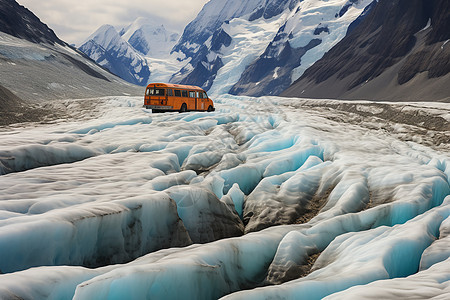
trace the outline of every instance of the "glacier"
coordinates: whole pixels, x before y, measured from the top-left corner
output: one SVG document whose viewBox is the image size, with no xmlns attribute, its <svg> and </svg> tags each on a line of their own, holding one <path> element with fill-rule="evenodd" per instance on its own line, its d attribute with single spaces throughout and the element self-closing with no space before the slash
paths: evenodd
<svg viewBox="0 0 450 300">
<path fill-rule="evenodd" d="M 449 249 L 450 205 L 449 107 L 445 104 L 356 102 L 223 95 L 215 98 L 216 112 L 203 112 L 154 114 L 142 108 L 142 97 L 121 96 L 68 101 L 74 117 L 49 124 L 22 123 L 0 129 L 0 299 L 163 299 L 268 299 L 427 298 L 446 299 L 450 294 L 450 253 Z M 445 125 L 439 128 L 427 128 L 421 123 L 393 121 L 391 113 L 424 115 Z"/>
<path fill-rule="evenodd" d="M 211 95 L 231 94 L 256 96 L 267 95 L 278 95 L 302 75 L 304 71 L 317 61 L 361 21 L 375 4 L 376 0 L 335 0 L 331 1 L 309 0 L 211 0 L 205 4 L 194 20 L 187 24 L 181 36 L 150 19 L 141 17 L 119 31 L 110 25 L 103 25 L 78 48 L 91 58 L 125 80 L 142 86 L 152 82 L 167 82 L 201 86 Z"/>
<path fill-rule="evenodd" d="M 331 1 L 309 0 L 263 0 L 227 1 L 213 0 L 208 2 L 194 20 L 186 26 L 182 36 L 172 50 L 172 54 L 178 54 L 183 65 L 169 80 L 174 83 L 194 84 L 202 87 L 212 95 L 230 94 L 251 96 L 278 95 L 302 75 L 304 71 L 318 60 L 347 34 L 367 13 L 374 5 L 375 0 L 335 0 Z"/>
</svg>

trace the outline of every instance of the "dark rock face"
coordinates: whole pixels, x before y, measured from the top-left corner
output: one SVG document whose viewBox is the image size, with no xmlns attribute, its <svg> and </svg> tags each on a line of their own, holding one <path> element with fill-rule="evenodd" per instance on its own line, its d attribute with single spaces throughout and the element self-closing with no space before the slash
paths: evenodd
<svg viewBox="0 0 450 300">
<path fill-rule="evenodd" d="M 329 33 L 329 28 L 326 26 L 322 27 L 318 27 L 314 30 L 313 34 L 315 35 L 319 35 L 323 32 Z"/>
<path fill-rule="evenodd" d="M 365 19 L 372 9 L 376 6 L 377 2 L 377 0 L 374 0 L 373 2 L 366 7 L 361 15 L 349 25 L 346 35 L 347 35 L 352 31 Z"/>
<path fill-rule="evenodd" d="M 398 83 L 401 84 L 405 83 L 412 79 L 417 74 L 423 72 L 428 71 L 428 77 L 433 78 L 442 77 L 450 72 L 450 45 L 441 45 L 440 42 L 446 42 L 450 37 L 450 1 L 439 1 L 435 0 L 428 9 L 430 10 L 431 30 L 427 35 L 426 42 L 422 49 L 415 51 L 409 55 L 399 72 Z M 439 45 L 435 45 L 436 43 L 440 43 Z"/>
<path fill-rule="evenodd" d="M 0 0 L 0 31 L 4 32 L 18 38 L 24 39 L 34 43 L 45 43 L 54 45 L 56 43 L 63 45 L 66 44 L 58 38 L 53 31 L 44 24 L 30 11 L 13 0 Z"/>
<path fill-rule="evenodd" d="M 232 38 L 221 28 L 220 27 L 214 34 L 211 41 L 211 46 L 210 50 L 213 51 L 218 51 L 220 50 L 222 46 L 228 47 L 231 43 L 232 42 Z"/>
<path fill-rule="evenodd" d="M 356 3 L 360 0 L 349 0 L 341 9 L 338 15 L 340 17 L 342 17 L 348 10 L 352 5 L 354 3 Z"/>
<path fill-rule="evenodd" d="M 255 11 L 252 15 L 249 20 L 252 21 L 251 19 L 253 18 L 253 20 L 263 17 L 266 19 L 269 19 L 282 13 L 285 9 L 287 4 L 288 4 L 288 9 L 292 11 L 295 7 L 297 3 L 298 3 L 304 0 L 266 0 L 265 4 L 261 7 L 256 10 Z"/>
<path fill-rule="evenodd" d="M 264 53 L 260 57 L 244 71 L 239 81 L 230 89 L 229 93 L 235 95 L 243 94 L 251 96 L 277 95 L 286 89 L 289 85 L 291 81 L 292 70 L 301 65 L 301 57 L 309 50 L 323 42 L 319 39 L 313 39 L 304 47 L 296 48 L 292 48 L 289 42 L 286 41 L 280 54 L 276 56 L 270 53 L 275 52 L 279 49 L 271 43 Z"/>
<path fill-rule="evenodd" d="M 249 21 L 253 21 L 258 19 L 262 17 L 264 13 L 265 9 L 265 8 L 261 6 L 262 7 L 257 8 L 251 15 L 250 14 Z"/>
<path fill-rule="evenodd" d="M 419 73 L 428 71 L 428 78 L 442 77 L 450 72 L 450 47 L 442 44 L 450 38 L 450 2 L 446 0 L 380 0 L 361 23 L 355 28 L 340 42 L 311 67 L 286 91 L 282 95 L 286 96 L 352 98 L 350 91 L 354 92 L 364 86 L 368 89 L 372 81 L 384 73 L 388 68 L 395 67 L 399 69 L 395 79 L 397 85 L 405 84 Z M 377 99 L 377 90 L 371 96 Z M 326 85 L 330 92 L 323 91 Z M 426 28 L 429 21 L 430 28 Z"/>
<path fill-rule="evenodd" d="M 284 11 L 286 3 L 286 0 L 274 0 L 270 1 L 267 1 L 267 2 L 263 16 L 265 19 L 269 19 L 280 14 Z M 289 4 L 292 5 L 292 3 Z"/>
</svg>

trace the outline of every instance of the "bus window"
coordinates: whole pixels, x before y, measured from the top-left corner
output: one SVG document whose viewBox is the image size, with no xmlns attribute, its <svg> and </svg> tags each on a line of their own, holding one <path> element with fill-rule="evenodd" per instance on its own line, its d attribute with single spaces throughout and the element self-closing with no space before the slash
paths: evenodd
<svg viewBox="0 0 450 300">
<path fill-rule="evenodd" d="M 195 97 L 198 98 L 199 98 L 199 92 L 195 92 Z"/>
<path fill-rule="evenodd" d="M 182 90 L 182 97 L 188 97 L 188 95 L 186 90 Z"/>
<path fill-rule="evenodd" d="M 151 95 L 164 96 L 165 92 L 164 94 L 165 90 L 163 89 L 149 89 L 148 92 L 149 90 L 149 95 Z"/>
<path fill-rule="evenodd" d="M 208 97 L 206 93 L 207 92 L 203 92 L 203 98 L 207 99 Z"/>
<path fill-rule="evenodd" d="M 194 98 L 195 98 L 195 92 L 193 91 L 189 91 L 189 97 Z"/>
<path fill-rule="evenodd" d="M 168 89 L 167 91 L 167 95 L 169 96 L 173 96 L 173 90 L 172 89 Z"/>
<path fill-rule="evenodd" d="M 179 90 L 175 90 L 174 92 L 176 97 L 181 97 L 181 91 Z"/>
<path fill-rule="evenodd" d="M 150 94 L 150 89 L 147 89 L 146 92 L 146 96 L 149 96 Z"/>
</svg>

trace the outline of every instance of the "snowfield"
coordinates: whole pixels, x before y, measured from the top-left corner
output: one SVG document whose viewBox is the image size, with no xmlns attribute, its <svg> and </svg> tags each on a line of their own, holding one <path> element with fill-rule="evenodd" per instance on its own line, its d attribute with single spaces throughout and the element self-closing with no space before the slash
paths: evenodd
<svg viewBox="0 0 450 300">
<path fill-rule="evenodd" d="M 141 97 L 111 97 L 48 103 L 69 116 L 49 124 L 21 124 L 0 129 L 0 299 L 262 299 L 399 299 L 448 299 L 450 295 L 450 109 L 447 104 L 350 102 L 345 101 L 221 96 L 216 99 L 216 113 L 203 112 L 154 114 L 142 108 Z"/>
</svg>

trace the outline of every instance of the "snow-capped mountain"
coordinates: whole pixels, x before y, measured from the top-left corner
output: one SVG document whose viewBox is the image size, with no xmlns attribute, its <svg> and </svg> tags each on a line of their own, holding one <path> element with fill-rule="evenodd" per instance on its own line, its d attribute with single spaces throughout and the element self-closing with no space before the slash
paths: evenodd
<svg viewBox="0 0 450 300">
<path fill-rule="evenodd" d="M 187 25 L 180 40 L 174 48 L 173 51 L 181 51 L 189 57 L 193 57 L 204 43 L 213 36 L 216 31 L 221 27 L 223 23 L 232 19 L 241 17 L 250 13 L 260 6 L 264 4 L 265 0 L 230 0 L 226 1 L 216 0 L 212 0 L 205 4 L 205 5 L 195 19 Z"/>
<path fill-rule="evenodd" d="M 386 100 L 413 100 L 418 101 L 431 100 L 450 101 L 449 87 L 450 81 L 450 2 L 446 0 L 379 0 L 376 6 L 360 24 L 340 42 L 303 74 L 304 75 L 282 95 L 323 98 Z"/>
<path fill-rule="evenodd" d="M 140 17 L 131 24 L 120 31 L 120 34 L 124 40 L 128 42 L 133 48 L 143 55 L 155 58 L 161 58 L 166 57 L 169 55 L 172 48 L 179 39 L 179 34 L 176 32 L 167 30 L 163 25 L 154 23 L 151 19 Z"/>
<path fill-rule="evenodd" d="M 164 26 L 155 24 L 152 20 L 145 18 L 138 18 L 134 22 L 118 31 L 112 25 L 103 25 L 86 40 L 79 48 L 83 52 L 98 63 L 117 75 L 129 82 L 140 85 L 146 85 L 149 81 L 153 71 L 151 67 L 155 67 L 155 79 L 161 76 L 169 77 L 174 72 L 180 68 L 176 62 L 175 70 L 173 65 L 176 60 L 177 56 L 170 56 L 170 52 L 172 48 L 178 40 L 179 34 L 175 32 L 167 30 Z M 159 60 L 163 60 L 162 64 Z"/>
<path fill-rule="evenodd" d="M 103 25 L 86 40 L 78 49 L 83 52 L 95 61 L 117 75 L 129 82 L 139 85 L 146 85 L 150 75 L 150 71 L 147 63 L 144 57 L 140 54 L 126 41 L 122 37 L 112 25 Z"/>
<path fill-rule="evenodd" d="M 299 3 L 294 13 L 289 15 L 263 53 L 250 65 L 246 68 L 238 82 L 230 89 L 229 94 L 242 94 L 255 96 L 270 95 L 277 95 L 282 92 L 308 68 L 347 34 L 349 26 L 356 20 L 363 18 L 372 7 L 375 1 L 371 0 L 324 1 L 311 0 Z"/>
<path fill-rule="evenodd" d="M 195 84 L 201 86 L 213 93 L 226 93 L 252 95 L 277 95 L 285 89 L 328 50 L 346 35 L 349 26 L 365 12 L 374 0 L 340 0 L 330 1 L 308 0 L 266 0 L 230 1 L 212 0 L 206 4 L 195 20 L 187 26 L 178 44 L 174 47 L 173 51 L 183 53 L 186 57 L 186 65 L 172 77 L 171 82 Z"/>
<path fill-rule="evenodd" d="M 142 93 L 141 89 L 126 82 L 106 70 L 56 36 L 54 32 L 29 10 L 12 0 L 0 0 L 0 125 L 18 122 L 24 122 L 48 120 L 54 118 L 61 118 L 59 114 L 45 108 L 47 102 L 58 100 L 87 98 L 112 95 L 134 95 Z"/>
</svg>

